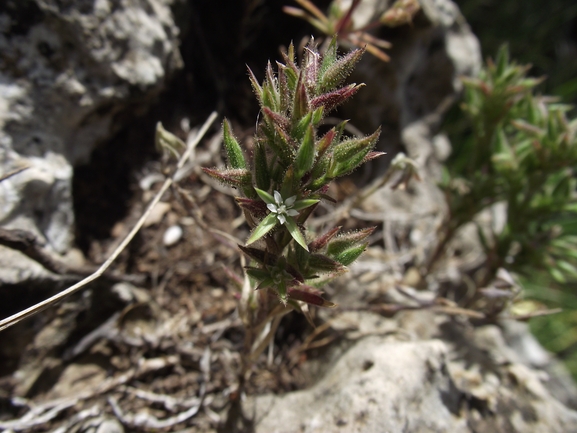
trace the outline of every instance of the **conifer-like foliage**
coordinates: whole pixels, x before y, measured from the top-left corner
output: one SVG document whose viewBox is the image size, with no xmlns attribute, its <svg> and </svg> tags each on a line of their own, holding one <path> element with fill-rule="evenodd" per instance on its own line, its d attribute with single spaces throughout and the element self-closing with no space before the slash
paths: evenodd
<svg viewBox="0 0 577 433">
<path fill-rule="evenodd" d="M 445 192 L 450 213 L 441 233 L 441 240 L 433 257 L 432 263 L 461 226 L 470 221 L 480 212 L 496 203 L 506 203 L 507 215 L 503 230 L 487 233 L 479 228 L 478 234 L 486 254 L 485 277 L 478 283 L 482 287 L 489 282 L 501 266 L 524 275 L 544 267 L 558 282 L 577 279 L 577 239 L 575 225 L 577 206 L 575 168 L 577 164 L 577 120 L 567 118 L 569 106 L 557 103 L 554 98 L 535 95 L 535 87 L 543 80 L 527 77 L 528 66 L 519 65 L 509 59 L 508 50 L 503 46 L 494 61 L 490 60 L 477 78 L 465 80 L 465 97 L 462 107 L 469 118 L 471 135 L 462 143 L 452 168 L 447 173 L 441 186 Z"/>
<path fill-rule="evenodd" d="M 330 307 L 335 305 L 322 297 L 318 288 L 326 281 L 345 272 L 347 266 L 360 256 L 367 246 L 367 239 L 373 228 L 342 234 L 339 226 L 314 239 L 307 235 L 304 224 L 321 200 L 335 201 L 326 195 L 329 183 L 334 179 L 349 174 L 363 163 L 382 154 L 372 151 L 379 135 L 380 130 L 366 137 L 348 138 L 343 134 L 346 121 L 334 127 L 321 136 L 318 132 L 319 124 L 328 113 L 354 95 L 362 85 L 343 83 L 363 54 L 364 49 L 357 49 L 342 56 L 338 55 L 336 39 L 322 55 L 313 40 L 305 47 L 301 64 L 297 65 L 292 43 L 284 55 L 284 63 L 278 63 L 276 75 L 270 62 L 262 86 L 249 69 L 249 77 L 261 108 L 260 120 L 257 127 L 255 145 L 250 159 L 234 136 L 228 121 L 223 122 L 223 137 L 228 163 L 226 168 L 205 168 L 205 172 L 220 181 L 237 189 L 243 195 L 236 198 L 252 231 L 245 245 L 238 246 L 253 262 L 245 270 L 253 280 L 256 288 L 274 291 L 282 303 L 300 309 L 296 300 L 317 306 Z"/>
</svg>

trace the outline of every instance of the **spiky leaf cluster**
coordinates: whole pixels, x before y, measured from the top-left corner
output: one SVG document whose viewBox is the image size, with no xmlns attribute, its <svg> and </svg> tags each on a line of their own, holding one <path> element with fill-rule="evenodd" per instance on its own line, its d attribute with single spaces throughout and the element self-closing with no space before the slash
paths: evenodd
<svg viewBox="0 0 577 433">
<path fill-rule="evenodd" d="M 577 278 L 577 232 L 574 222 L 577 216 L 577 206 L 575 170 L 577 166 L 577 120 L 569 120 L 566 116 L 569 107 L 557 103 L 552 98 L 533 96 L 533 90 L 542 80 L 527 77 L 528 66 L 522 66 L 510 61 L 507 50 L 503 47 L 494 62 L 490 60 L 478 78 L 465 80 L 466 93 L 463 107 L 470 117 L 473 132 L 468 150 L 462 159 L 467 179 L 452 176 L 445 186 L 453 220 L 448 223 L 454 228 L 469 221 L 480 211 L 493 203 L 502 202 L 507 203 L 507 219 L 502 232 L 486 234 L 479 229 L 479 235 L 487 253 L 489 276 L 502 266 L 521 272 L 544 266 L 556 280 L 563 281 L 568 277 Z"/>
<path fill-rule="evenodd" d="M 328 113 L 354 95 L 362 85 L 344 83 L 365 50 L 357 49 L 342 56 L 338 56 L 336 40 L 334 39 L 324 54 L 320 54 L 313 40 L 305 49 L 301 64 L 297 65 L 292 43 L 284 55 L 284 63 L 277 63 L 277 72 L 268 64 L 264 81 L 261 86 L 250 69 L 249 77 L 261 109 L 251 162 L 235 138 L 227 119 L 223 125 L 223 135 L 228 164 L 226 168 L 204 169 L 205 173 L 241 191 L 244 196 L 236 199 L 253 231 L 241 250 L 255 262 L 246 272 L 257 282 L 257 288 L 274 290 L 283 303 L 301 301 L 320 306 L 331 306 L 314 286 L 320 277 L 331 278 L 345 271 L 347 266 L 366 248 L 365 240 L 369 232 L 342 235 L 331 242 L 322 237 L 309 243 L 304 231 L 304 224 L 320 200 L 329 198 L 326 194 L 330 181 L 350 173 L 365 162 L 382 154 L 372 151 L 379 135 L 379 130 L 367 137 L 351 138 L 344 136 L 345 121 L 320 136 L 318 132 L 319 124 Z M 261 249 L 247 246 L 258 241 L 265 246 Z"/>
</svg>

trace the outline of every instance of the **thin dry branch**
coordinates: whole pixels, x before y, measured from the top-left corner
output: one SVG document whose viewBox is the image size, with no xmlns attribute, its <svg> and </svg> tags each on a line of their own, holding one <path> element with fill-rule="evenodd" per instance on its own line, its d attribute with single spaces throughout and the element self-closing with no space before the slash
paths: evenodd
<svg viewBox="0 0 577 433">
<path fill-rule="evenodd" d="M 205 122 L 194 139 L 189 145 L 177 163 L 177 168 L 172 176 L 166 179 L 161 188 L 152 200 L 143 214 L 134 227 L 106 261 L 92 274 L 70 287 L 49 298 L 22 311 L 0 321 L 0 331 L 1 331 L 51 306 L 84 287 L 101 276 L 110 266 L 131 241 L 142 226 L 144 222 L 153 209 L 160 200 L 162 196 L 171 186 L 174 182 L 175 175 L 184 165 L 189 158 L 197 144 L 198 144 L 217 117 L 217 113 L 213 112 Z"/>
<path fill-rule="evenodd" d="M 14 250 L 19 251 L 28 257 L 41 265 L 46 269 L 56 274 L 66 276 L 71 276 L 77 279 L 88 276 L 96 271 L 96 267 L 86 267 L 77 268 L 68 266 L 60 257 L 43 247 L 41 243 L 35 235 L 31 232 L 19 229 L 10 229 L 0 228 L 0 244 Z M 135 275 L 126 275 L 108 271 L 102 276 L 113 281 L 128 281 L 137 284 L 142 283 L 145 278 Z"/>
</svg>

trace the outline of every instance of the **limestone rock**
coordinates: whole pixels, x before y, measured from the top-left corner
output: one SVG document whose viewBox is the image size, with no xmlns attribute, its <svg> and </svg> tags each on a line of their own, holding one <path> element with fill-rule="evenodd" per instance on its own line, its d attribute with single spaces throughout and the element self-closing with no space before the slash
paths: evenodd
<svg viewBox="0 0 577 433">
<path fill-rule="evenodd" d="M 479 43 L 455 4 L 450 0 L 420 0 L 421 10 L 414 18 L 412 25 L 393 29 L 382 28 L 378 36 L 393 43 L 392 49 L 386 51 L 392 58 L 388 64 L 366 54 L 354 73 L 352 81 L 366 83 L 370 91 L 360 91 L 351 102 L 342 107 L 346 116 L 351 118 L 355 125 L 365 131 L 374 131 L 381 123 L 383 127 L 380 143 L 381 148 L 389 153 L 387 158 L 393 158 L 398 151 L 404 150 L 410 157 L 417 159 L 421 166 L 432 169 L 434 176 L 438 174 L 438 156 L 447 157 L 446 139 L 436 137 L 442 116 L 463 88 L 458 77 L 475 75 L 481 68 L 481 56 Z M 392 3 L 385 0 L 373 0 L 367 2 L 359 14 L 359 25 L 382 14 L 383 6 Z M 381 174 L 386 167 L 380 159 L 376 171 Z"/>
<path fill-rule="evenodd" d="M 431 341 L 426 343 L 400 342 L 384 343 L 383 337 L 373 336 L 361 340 L 341 357 L 323 379 L 309 390 L 296 392 L 280 397 L 264 396 L 256 399 L 256 432 L 281 433 L 298 431 L 307 433 L 316 432 L 398 432 L 402 431 L 421 432 L 438 431 L 467 432 L 466 420 L 458 418 L 459 398 L 452 390 L 452 384 L 446 365 L 447 349 L 441 341 Z"/>
<path fill-rule="evenodd" d="M 144 110 L 164 86 L 167 79 L 180 65 L 176 27 L 170 9 L 171 0 L 92 0 L 72 3 L 53 0 L 33 0 L 29 1 L 7 0 L 0 12 L 0 126 L 0 162 L 2 174 L 26 165 L 29 169 L 0 183 L 0 223 L 6 228 L 19 228 L 33 232 L 54 251 L 63 254 L 71 245 L 74 220 L 71 199 L 72 166 L 87 159 L 94 146 L 110 137 L 118 126 L 114 122 L 114 116 L 137 103 Z M 29 259 L 7 258 L 3 250 L 2 255 L 7 261 L 20 263 L 7 275 L 1 274 L 0 279 L 5 282 L 16 283 L 39 275 L 26 270 L 31 266 Z"/>
<path fill-rule="evenodd" d="M 254 418 L 255 432 L 365 432 L 401 431 L 422 432 L 505 432 L 509 433 L 542 432 L 577 432 L 577 413 L 555 397 L 549 387 L 549 382 L 557 380 L 543 368 L 535 368 L 526 364 L 532 343 L 527 344 L 528 330 L 516 331 L 518 343 L 515 351 L 506 343 L 507 325 L 489 325 L 474 327 L 466 322 L 422 311 L 398 314 L 394 319 L 387 319 L 368 312 L 347 312 L 333 319 L 334 328 L 345 332 L 345 340 L 330 348 L 324 359 L 311 369 L 311 376 L 321 378 L 308 389 L 279 396 L 262 396 L 249 400 L 245 414 Z M 574 385 L 568 394 L 577 395 Z"/>
</svg>

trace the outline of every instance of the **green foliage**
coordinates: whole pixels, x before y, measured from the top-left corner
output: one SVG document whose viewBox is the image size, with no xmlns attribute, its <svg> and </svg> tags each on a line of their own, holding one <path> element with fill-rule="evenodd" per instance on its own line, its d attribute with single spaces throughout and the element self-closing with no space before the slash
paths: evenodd
<svg viewBox="0 0 577 433">
<path fill-rule="evenodd" d="M 465 79 L 465 100 L 462 106 L 470 121 L 471 135 L 460 152 L 461 158 L 446 175 L 442 185 L 448 201 L 451 217 L 442 235 L 444 244 L 452 237 L 460 226 L 472 220 L 481 211 L 497 202 L 504 202 L 507 206 L 507 219 L 503 231 L 486 234 L 479 232 L 487 258 L 485 284 L 494 276 L 499 267 L 504 267 L 522 274 L 539 268 L 547 270 L 554 279 L 560 282 L 577 277 L 577 234 L 573 222 L 577 216 L 576 180 L 574 171 L 577 166 L 577 120 L 569 120 L 566 116 L 569 107 L 557 103 L 553 98 L 534 96 L 534 90 L 541 80 L 527 77 L 528 68 L 511 62 L 506 48 L 501 48 L 495 61 L 489 61 L 477 79 Z"/>
<path fill-rule="evenodd" d="M 208 175 L 243 192 L 245 197 L 238 197 L 237 201 L 253 231 L 241 250 L 254 261 L 247 269 L 247 274 L 255 281 L 257 289 L 266 289 L 275 292 L 283 304 L 300 301 L 319 306 L 334 306 L 323 298 L 315 287 L 346 271 L 346 266 L 353 262 L 367 247 L 366 239 L 373 229 L 336 236 L 340 228 L 331 229 L 328 234 L 311 240 L 307 239 L 304 224 L 321 199 L 325 199 L 329 183 L 334 179 L 349 173 L 365 162 L 381 154 L 372 150 L 379 136 L 379 131 L 363 138 L 346 139 L 342 137 L 344 123 L 333 128 L 320 138 L 318 134 L 318 127 L 324 116 L 356 93 L 361 85 L 351 84 L 340 87 L 365 50 L 358 49 L 339 57 L 334 39 L 324 56 L 319 52 L 313 40 L 305 49 L 301 66 L 296 66 L 292 43 L 284 57 L 285 64 L 277 63 L 279 71 L 275 74 L 269 62 L 264 81 L 261 86 L 249 70 L 250 80 L 261 107 L 262 115 L 256 131 L 256 144 L 251 165 L 235 138 L 227 119 L 223 124 L 223 136 L 229 167 L 204 169 Z M 247 247 L 257 243 L 262 244 L 261 248 Z"/>
</svg>

